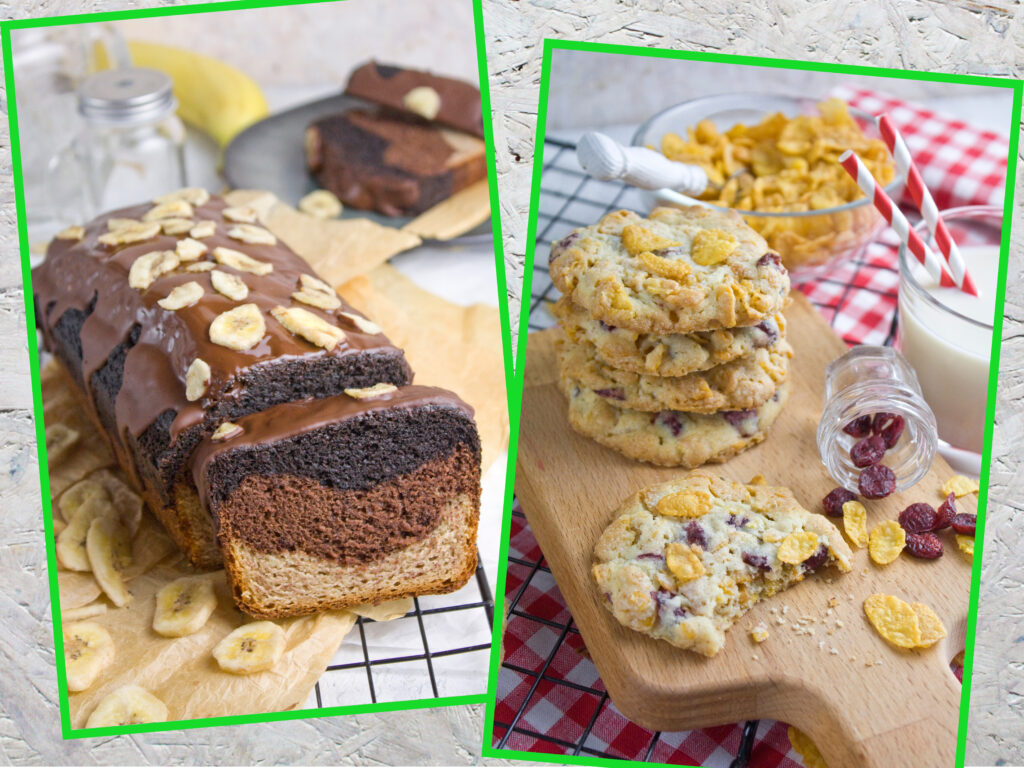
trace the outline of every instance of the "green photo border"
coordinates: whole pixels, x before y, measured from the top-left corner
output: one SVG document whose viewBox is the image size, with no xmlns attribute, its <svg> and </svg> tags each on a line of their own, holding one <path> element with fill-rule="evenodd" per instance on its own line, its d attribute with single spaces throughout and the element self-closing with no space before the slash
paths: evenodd
<svg viewBox="0 0 1024 768">
<path fill-rule="evenodd" d="M 579 51 L 811 71 L 1004 88 L 1013 91 L 1013 104 L 1009 129 L 1009 158 L 1004 201 L 1004 213 L 996 306 L 994 317 L 984 450 L 982 460 L 976 552 L 973 560 L 956 757 L 956 767 L 963 768 L 968 719 L 980 573 L 983 546 L 992 439 L 1002 331 L 1002 321 L 1016 177 L 1023 81 L 1006 78 L 938 73 L 728 54 L 673 50 L 611 44 L 544 39 L 529 216 L 525 247 L 524 279 L 521 296 L 528 298 L 531 294 L 536 244 L 537 222 L 552 55 L 555 50 Z M 667 765 L 580 755 L 560 755 L 492 747 L 498 674 L 500 670 L 499 644 L 494 644 L 492 652 L 482 750 L 484 757 L 509 758 L 574 765 L 633 766 Z M 529 314 L 528 309 L 520 314 L 515 376 L 515 401 L 510 400 L 510 410 L 518 427 L 521 408 Z M 505 514 L 495 598 L 495 635 L 501 637 L 508 555 L 509 506 Z M 510 444 L 510 451 L 514 451 L 518 441 L 517 428 Z"/>
<path fill-rule="evenodd" d="M 12 30 L 121 20 L 338 2 L 345 0 L 232 0 L 202 5 L 143 9 L 15 20 L 0 22 L 0 40 L 2 44 L 11 140 L 12 167 L 25 304 L 27 338 L 30 364 L 48 573 L 58 686 L 61 732 L 63 739 L 74 739 L 315 718 L 484 703 L 486 693 L 383 703 L 208 718 L 100 728 L 71 729 L 62 634 L 52 513 L 43 421 L 38 347 L 34 311 L 15 91 L 10 42 Z M 484 136 L 487 158 L 495 269 L 499 300 L 504 372 L 507 392 L 518 392 L 513 383 L 510 324 L 497 188 L 492 123 L 484 119 Z M 480 0 L 472 3 L 479 82 L 483 114 L 491 115 L 490 98 Z M 505 497 L 511 500 L 515 446 L 509 445 Z M 510 435 L 515 435 L 517 426 L 510 407 Z"/>
</svg>

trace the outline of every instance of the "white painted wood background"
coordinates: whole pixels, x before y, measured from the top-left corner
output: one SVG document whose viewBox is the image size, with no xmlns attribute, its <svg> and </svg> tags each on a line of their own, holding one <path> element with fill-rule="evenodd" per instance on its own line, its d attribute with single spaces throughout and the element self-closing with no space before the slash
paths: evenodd
<svg viewBox="0 0 1024 768">
<path fill-rule="evenodd" d="M 61 743 L 56 712 L 56 687 L 41 520 L 7 125 L 0 125 L 0 407 L 0 487 L 5 547 L 0 548 L 0 665 L 0 761 L 19 764 L 120 763 L 465 764 L 496 762 L 480 759 L 482 707 L 371 715 Z M 783 0 L 753 3 L 742 0 L 534 0 L 483 0 L 510 299 L 516 317 L 522 274 L 540 66 L 540 42 L 544 36 L 1021 78 L 1024 73 L 1024 17 L 1019 4 L 1004 0 L 941 2 L 894 0 L 868 3 L 855 0 Z M 1024 483 L 1013 453 L 1014 436 L 1024 432 L 1024 341 L 1024 266 L 1020 258 L 1024 203 L 1018 184 L 992 476 L 968 765 L 1024 763 L 1024 621 L 1024 534 L 1012 524 L 1013 511 L 1024 508 Z M 0 18 L 192 4 L 183 0 L 0 0 Z M 288 31 L 279 29 L 271 68 L 286 76 Z M 410 2 L 404 19 L 431 30 L 426 3 Z M 323 35 L 323 45 L 344 45 L 344 39 Z M 229 33 L 222 27 L 211 31 L 211 41 Z"/>
</svg>

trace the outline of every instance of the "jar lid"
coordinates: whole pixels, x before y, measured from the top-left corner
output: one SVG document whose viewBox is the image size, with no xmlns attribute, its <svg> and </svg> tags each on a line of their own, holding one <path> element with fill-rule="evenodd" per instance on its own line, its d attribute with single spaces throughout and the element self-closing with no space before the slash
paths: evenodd
<svg viewBox="0 0 1024 768">
<path fill-rule="evenodd" d="M 169 76 L 158 70 L 133 67 L 101 71 L 86 78 L 78 88 L 78 110 L 85 119 L 121 123 L 134 123 L 156 120 L 172 112 L 178 106 L 172 92 L 173 83 Z"/>
</svg>

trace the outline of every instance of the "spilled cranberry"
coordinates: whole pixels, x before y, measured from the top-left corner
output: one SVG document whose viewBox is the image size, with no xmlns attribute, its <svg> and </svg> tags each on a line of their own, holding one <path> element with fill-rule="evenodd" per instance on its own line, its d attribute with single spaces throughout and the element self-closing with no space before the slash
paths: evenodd
<svg viewBox="0 0 1024 768">
<path fill-rule="evenodd" d="M 940 530 L 949 527 L 956 515 L 955 494 L 950 493 L 942 504 L 938 508 L 936 516 L 936 523 L 933 530 Z"/>
<path fill-rule="evenodd" d="M 896 477 L 891 469 L 881 464 L 875 464 L 866 468 L 861 472 L 858 483 L 858 487 L 861 495 L 869 499 L 878 499 L 886 497 L 895 491 L 896 485 Z"/>
<path fill-rule="evenodd" d="M 892 415 L 892 419 L 878 432 L 878 436 L 883 440 L 887 449 L 894 447 L 898 442 L 905 428 L 905 420 L 903 416 L 897 415 Z"/>
<path fill-rule="evenodd" d="M 899 513 L 898 519 L 901 526 L 907 533 L 921 533 L 935 530 L 938 517 L 936 510 L 928 504 L 923 502 L 912 504 Z"/>
<path fill-rule="evenodd" d="M 826 514 L 833 517 L 840 517 L 844 514 L 842 508 L 845 503 L 858 499 L 856 495 L 846 489 L 841 487 L 837 487 L 823 498 L 823 503 L 824 509 Z"/>
<path fill-rule="evenodd" d="M 954 531 L 959 534 L 974 536 L 976 531 L 976 515 L 965 513 L 959 513 L 952 518 L 951 525 Z"/>
<path fill-rule="evenodd" d="M 877 435 L 872 435 L 861 440 L 854 444 L 850 452 L 850 456 L 853 463 L 856 467 L 861 468 L 867 467 L 878 463 L 883 458 L 886 449 L 884 439 Z"/>
<path fill-rule="evenodd" d="M 852 420 L 843 427 L 843 431 L 854 437 L 859 438 L 868 436 L 871 432 L 872 417 L 869 415 L 865 415 Z"/>
<path fill-rule="evenodd" d="M 925 559 L 936 559 L 942 555 L 944 550 L 943 545 L 937 534 L 930 532 L 922 532 L 918 533 L 906 533 L 906 548 L 909 553 L 915 557 Z"/>
</svg>

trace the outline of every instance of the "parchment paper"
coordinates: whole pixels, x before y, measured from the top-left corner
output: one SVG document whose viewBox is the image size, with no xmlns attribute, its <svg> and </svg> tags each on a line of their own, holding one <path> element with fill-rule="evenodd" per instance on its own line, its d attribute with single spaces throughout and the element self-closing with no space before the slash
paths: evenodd
<svg viewBox="0 0 1024 768">
<path fill-rule="evenodd" d="M 125 572 L 133 603 L 119 610 L 103 596 L 92 575 L 57 569 L 62 611 L 105 605 L 106 611 L 87 619 L 105 627 L 116 641 L 116 660 L 88 691 L 69 694 L 72 728 L 82 728 L 99 699 L 126 683 L 143 686 L 166 703 L 170 720 L 289 710 L 302 705 L 359 614 L 378 621 L 396 618 L 410 611 L 411 599 L 277 622 L 286 630 L 287 650 L 274 669 L 244 677 L 222 672 L 210 653 L 217 642 L 236 627 L 250 620 L 235 608 L 223 570 L 212 573 L 219 606 L 201 631 L 185 638 L 162 638 L 151 629 L 156 592 L 170 581 L 194 572 L 147 509 L 133 544 L 133 565 Z M 482 442 L 484 471 L 507 446 L 508 425 L 498 311 L 486 306 L 459 307 L 423 290 L 383 262 L 414 236 L 365 222 L 354 226 L 352 221 L 322 221 L 290 209 L 267 192 L 241 191 L 229 194 L 230 203 L 256 207 L 267 226 L 337 286 L 349 301 L 379 323 L 398 346 L 403 347 L 420 383 L 451 388 L 474 407 Z M 106 442 L 83 413 L 69 378 L 59 365 L 52 362 L 41 372 L 45 424 L 62 422 L 79 432 L 79 442 L 49 471 L 55 522 L 60 522 L 57 500 L 64 490 L 96 469 L 116 464 Z"/>
<path fill-rule="evenodd" d="M 414 234 L 424 239 L 449 240 L 466 232 L 487 220 L 490 214 L 488 179 L 483 179 L 440 203 L 422 214 L 401 229 L 405 232 Z"/>
</svg>

